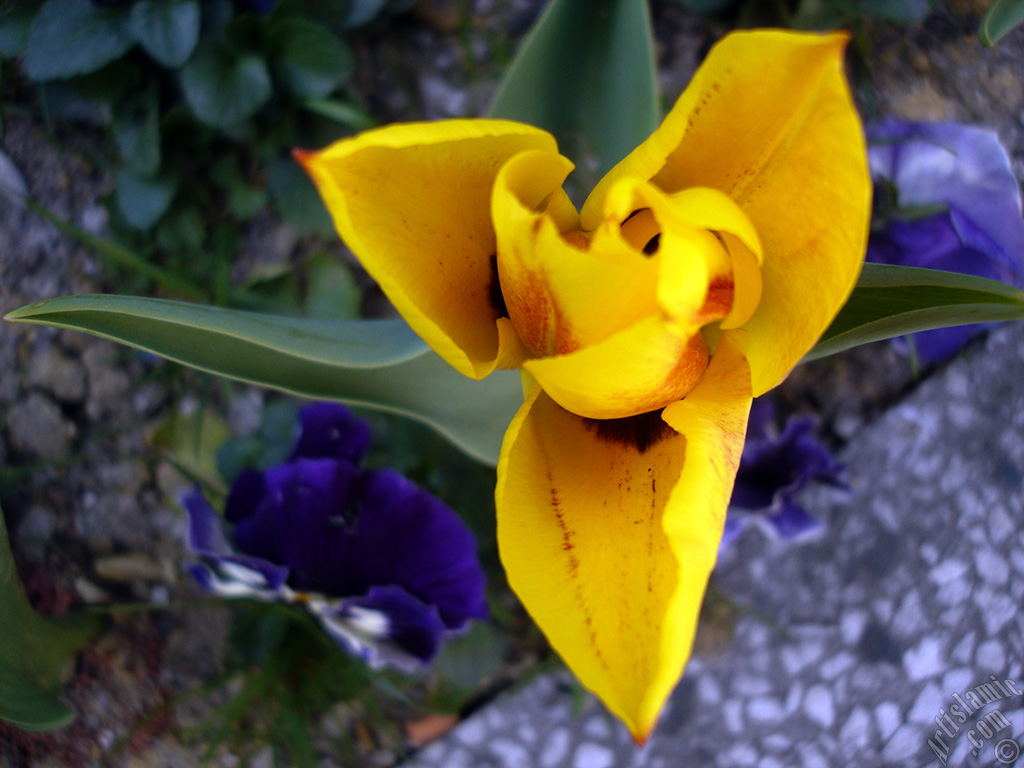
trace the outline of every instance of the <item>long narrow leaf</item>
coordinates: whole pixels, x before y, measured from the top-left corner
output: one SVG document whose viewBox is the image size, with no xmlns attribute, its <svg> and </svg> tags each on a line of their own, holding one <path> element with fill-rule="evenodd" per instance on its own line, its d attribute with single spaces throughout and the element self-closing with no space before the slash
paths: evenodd
<svg viewBox="0 0 1024 768">
<path fill-rule="evenodd" d="M 479 461 L 496 464 L 502 435 L 523 397 L 517 374 L 499 371 L 482 381 L 473 381 L 457 373 L 429 348 L 400 320 L 334 322 L 268 315 L 165 300 L 106 295 L 64 297 L 40 302 L 8 314 L 8 320 L 79 330 L 124 343 L 201 370 L 313 398 L 338 400 L 402 414 L 429 424 Z"/>
<path fill-rule="evenodd" d="M 17 575 L 3 517 L 0 509 L 0 718 L 30 730 L 58 728 L 70 722 L 75 715 L 58 698 L 61 672 L 72 656 L 101 627 L 101 619 L 74 613 L 58 619 L 47 619 L 36 613 L 29 603 Z"/>
<path fill-rule="evenodd" d="M 1024 319 L 1024 292 L 992 280 L 943 271 L 873 264 L 865 264 L 862 274 L 850 298 L 816 346 L 804 359 L 813 360 L 862 344 L 931 329 L 988 322 Z"/>
<path fill-rule="evenodd" d="M 658 124 L 659 114 L 650 19 L 646 0 L 551 0 L 516 56 L 489 110 L 489 116 L 518 120 L 547 129 L 555 135 L 562 149 L 579 162 L 579 152 L 591 152 L 598 160 L 597 174 L 601 175 L 647 137 Z"/>
<path fill-rule="evenodd" d="M 993 0 L 980 23 L 978 33 L 983 45 L 992 46 L 1024 20 L 1024 0 Z"/>
</svg>

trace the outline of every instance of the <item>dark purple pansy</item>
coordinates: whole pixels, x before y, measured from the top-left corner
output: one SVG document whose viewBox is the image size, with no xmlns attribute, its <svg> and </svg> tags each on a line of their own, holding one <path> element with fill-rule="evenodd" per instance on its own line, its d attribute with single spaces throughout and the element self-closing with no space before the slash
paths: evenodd
<svg viewBox="0 0 1024 768">
<path fill-rule="evenodd" d="M 806 536 L 818 530 L 821 524 L 794 501 L 796 493 L 811 482 L 821 482 L 842 487 L 839 477 L 842 467 L 836 463 L 830 452 L 814 437 L 815 421 L 807 417 L 790 417 L 780 435 L 774 428 L 774 409 L 772 401 L 760 398 L 752 406 L 747 435 L 734 487 L 722 542 L 723 547 L 730 545 L 747 524 L 756 521 L 767 523 L 770 530 L 783 539 L 790 540 Z"/>
<path fill-rule="evenodd" d="M 229 541 L 223 521 L 196 490 L 182 498 L 189 518 L 189 545 L 202 561 L 191 570 L 202 587 L 219 595 L 302 602 L 335 640 L 374 666 L 386 663 L 408 669 L 435 656 L 445 632 L 463 628 L 470 619 L 486 617 L 483 573 L 476 556 L 474 539 L 453 510 L 394 471 L 361 469 L 358 465 L 370 444 L 369 426 L 340 404 L 317 404 L 303 409 L 296 446 L 289 461 L 262 471 L 243 470 L 231 487 L 224 514 L 232 529 Z"/>
<path fill-rule="evenodd" d="M 895 193 L 897 210 L 881 229 L 870 236 L 867 261 L 944 270 L 984 277 L 1021 287 L 1024 276 L 1024 223 L 1022 219 L 1020 191 L 1007 155 L 993 131 L 956 124 L 935 124 L 889 121 L 868 127 L 869 157 L 878 197 L 885 197 L 887 189 Z M 923 362 L 937 362 L 952 356 L 974 335 L 986 327 L 975 324 L 914 334 L 915 351 Z"/>
<path fill-rule="evenodd" d="M 276 0 L 245 0 L 244 5 L 250 10 L 259 15 L 265 15 L 270 13 L 276 4 Z"/>
</svg>

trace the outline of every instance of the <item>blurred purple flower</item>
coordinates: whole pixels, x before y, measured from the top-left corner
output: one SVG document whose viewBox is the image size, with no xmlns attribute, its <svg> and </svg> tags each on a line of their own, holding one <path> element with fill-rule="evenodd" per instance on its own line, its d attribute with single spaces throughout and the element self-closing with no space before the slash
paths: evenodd
<svg viewBox="0 0 1024 768">
<path fill-rule="evenodd" d="M 960 124 L 887 122 L 868 127 L 870 165 L 876 182 L 876 198 L 885 199 L 887 191 L 895 191 L 897 214 L 869 239 L 867 261 L 937 269 L 969 274 L 1021 286 L 1024 275 L 1024 223 L 1022 219 L 1020 190 L 1008 157 L 994 132 Z M 920 360 L 935 363 L 953 355 L 972 337 L 987 326 L 975 325 L 941 329 L 914 334 L 914 344 Z M 916 218 L 908 215 L 916 210 L 930 213 Z"/>
<path fill-rule="evenodd" d="M 245 0 L 244 5 L 250 10 L 259 15 L 265 15 L 270 13 L 276 4 L 276 0 Z"/>
<path fill-rule="evenodd" d="M 339 404 L 315 404 L 301 410 L 299 434 L 290 460 L 262 471 L 244 470 L 230 488 L 224 515 L 232 530 L 230 542 L 222 520 L 197 489 L 182 496 L 182 503 L 188 514 L 188 544 L 202 561 L 190 569 L 200 586 L 217 595 L 302 603 L 314 614 L 331 637 L 375 667 L 387 664 L 408 670 L 434 657 L 445 633 L 463 628 L 470 619 L 486 617 L 483 573 L 476 557 L 474 538 L 450 508 L 394 471 L 359 468 L 371 440 L 369 425 Z"/>
<path fill-rule="evenodd" d="M 815 481 L 843 487 L 840 477 L 842 469 L 828 450 L 812 435 L 817 422 L 807 417 L 790 417 L 780 435 L 774 427 L 774 407 L 771 400 L 760 398 L 753 401 L 746 439 L 726 521 L 722 547 L 728 547 L 748 524 L 755 521 L 766 523 L 769 529 L 785 541 L 806 536 L 820 529 L 821 524 L 794 501 L 795 495 L 809 483 Z"/>
</svg>

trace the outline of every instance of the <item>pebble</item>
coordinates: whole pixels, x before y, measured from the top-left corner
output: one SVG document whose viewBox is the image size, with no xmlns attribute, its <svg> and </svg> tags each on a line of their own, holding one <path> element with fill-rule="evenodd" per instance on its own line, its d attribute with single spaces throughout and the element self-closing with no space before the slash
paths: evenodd
<svg viewBox="0 0 1024 768">
<path fill-rule="evenodd" d="M 749 701 L 747 708 L 747 715 L 750 721 L 766 724 L 778 723 L 783 719 L 784 713 L 784 709 L 778 700 L 774 698 L 765 696 L 757 696 Z"/>
<path fill-rule="evenodd" d="M 941 673 L 946 668 L 942 650 L 942 643 L 938 638 L 930 637 L 925 637 L 920 643 L 906 651 L 903 656 L 903 665 L 910 681 L 919 681 Z"/>
<path fill-rule="evenodd" d="M 846 720 L 839 733 L 839 741 L 842 750 L 850 750 L 850 753 L 863 753 L 872 743 L 873 738 L 870 713 L 863 707 L 857 707 Z"/>
<path fill-rule="evenodd" d="M 879 734 L 882 739 L 887 739 L 894 733 L 903 721 L 903 717 L 900 708 L 895 702 L 889 701 L 884 701 L 876 706 L 874 711 L 875 723 L 878 729 Z"/>
<path fill-rule="evenodd" d="M 610 768 L 614 765 L 615 759 L 613 751 L 607 747 L 591 743 L 585 743 L 580 745 L 576 751 L 574 758 L 574 768 Z M 519 764 L 526 766 L 528 764 L 524 762 Z"/>
<path fill-rule="evenodd" d="M 983 671 L 988 670 L 993 674 L 999 674 L 1004 670 L 1006 663 L 1006 656 L 1002 646 L 996 639 L 989 639 L 979 645 L 975 657 L 975 662 L 976 668 Z"/>
<path fill-rule="evenodd" d="M 7 413 L 6 423 L 9 440 L 15 449 L 30 459 L 51 460 L 67 457 L 71 452 L 78 431 L 74 423 L 65 417 L 59 406 L 47 397 L 37 392 L 32 392 L 26 398 L 15 403 Z"/>
<path fill-rule="evenodd" d="M 541 768 L 557 768 L 562 765 L 570 750 L 572 742 L 572 737 L 568 729 L 560 727 L 553 730 L 548 736 L 541 749 L 540 758 Z"/>
<path fill-rule="evenodd" d="M 83 401 L 86 392 L 85 379 L 85 370 L 80 360 L 66 355 L 55 346 L 50 345 L 34 353 L 30 359 L 26 380 L 29 385 L 40 388 L 60 402 L 74 405 Z"/>
<path fill-rule="evenodd" d="M 825 728 L 831 727 L 835 717 L 833 696 L 829 689 L 822 685 L 815 685 L 808 689 L 804 699 L 803 710 L 807 717 Z"/>
<path fill-rule="evenodd" d="M 908 719 L 913 722 L 927 724 L 932 723 L 934 719 L 939 713 L 939 709 L 948 703 L 948 694 L 944 694 L 936 683 L 928 683 L 917 696 L 908 714 Z"/>
<path fill-rule="evenodd" d="M 168 563 L 146 553 L 127 553 L 129 554 L 109 555 L 96 559 L 93 565 L 98 577 L 118 583 L 133 583 L 137 581 L 159 581 L 172 582 L 174 578 L 173 570 Z"/>
</svg>

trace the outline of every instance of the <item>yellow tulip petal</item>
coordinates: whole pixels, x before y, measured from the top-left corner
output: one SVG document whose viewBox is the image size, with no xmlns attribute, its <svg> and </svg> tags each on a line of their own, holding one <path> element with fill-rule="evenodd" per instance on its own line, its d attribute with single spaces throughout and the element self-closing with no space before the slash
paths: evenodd
<svg viewBox="0 0 1024 768">
<path fill-rule="evenodd" d="M 495 182 L 492 207 L 498 247 L 498 268 L 503 296 L 510 317 L 525 347 L 535 356 L 568 353 L 605 339 L 658 311 L 655 294 L 658 266 L 636 248 L 631 248 L 615 226 L 614 231 L 601 231 L 591 238 L 576 230 L 579 219 L 560 186 L 573 165 L 566 159 L 549 152 L 524 152 L 506 163 Z"/>
<path fill-rule="evenodd" d="M 842 34 L 821 35 L 775 31 L 758 31 L 731 34 L 715 46 L 661 127 L 602 180 L 580 213 L 584 229 L 598 224 L 605 196 L 621 177 L 648 179 L 669 194 L 692 187 L 711 187 L 726 193 L 743 209 L 755 227 L 763 246 L 763 294 L 756 310 L 744 327 L 750 334 L 748 354 L 756 396 L 778 383 L 818 339 L 851 291 L 863 260 L 870 212 L 871 186 L 862 129 L 843 73 L 843 52 L 848 38 Z"/>
<path fill-rule="evenodd" d="M 527 360 L 522 364 L 558 404 L 576 414 L 594 419 L 618 419 L 659 409 L 684 396 L 697 384 L 704 372 L 708 361 L 707 347 L 696 326 L 683 330 L 673 322 L 653 316 L 601 342 L 568 354 Z"/>
<path fill-rule="evenodd" d="M 749 372 L 734 342 L 726 334 L 703 382 L 684 400 L 665 409 L 663 421 L 657 412 L 615 421 L 590 421 L 563 410 L 536 385 L 507 432 L 498 469 L 497 505 L 499 549 L 511 585 L 535 621 L 577 677 L 623 721 L 638 742 L 646 741 L 689 656 L 706 582 L 715 561 L 750 404 Z"/>
<path fill-rule="evenodd" d="M 455 120 L 439 123 L 393 125 L 344 139 L 319 152 L 296 154 L 313 180 L 332 215 L 338 232 L 413 329 L 458 371 L 478 379 L 498 366 L 514 367 L 523 355 L 510 321 L 502 318 L 496 276 L 496 241 L 490 214 L 491 189 L 500 168 L 511 156 L 528 149 L 556 150 L 554 138 L 537 128 L 512 122 L 491 120 Z"/>
</svg>

